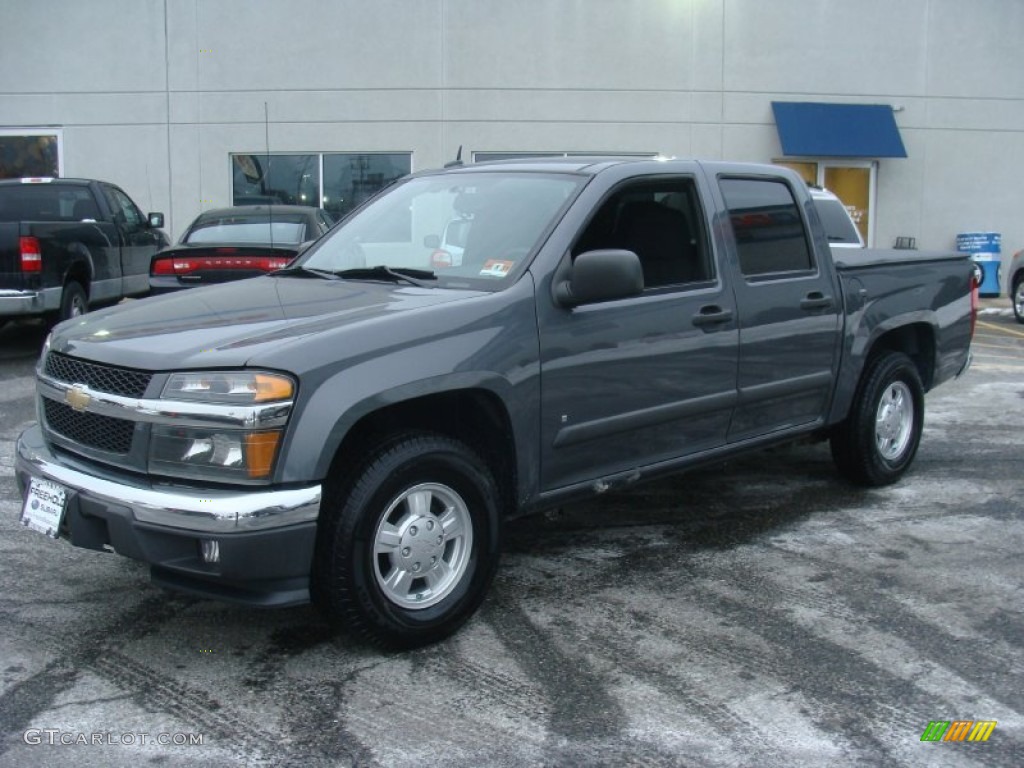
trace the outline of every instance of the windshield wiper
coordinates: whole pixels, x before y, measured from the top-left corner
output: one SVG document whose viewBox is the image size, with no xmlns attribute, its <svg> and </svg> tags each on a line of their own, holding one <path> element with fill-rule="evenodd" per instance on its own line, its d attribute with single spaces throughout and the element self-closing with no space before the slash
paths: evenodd
<svg viewBox="0 0 1024 768">
<path fill-rule="evenodd" d="M 285 275 L 308 276 L 316 276 L 324 279 L 335 280 L 339 279 L 336 273 L 329 270 L 318 269 L 301 265 L 293 265 L 274 271 L 268 274 L 281 276 Z"/>
<path fill-rule="evenodd" d="M 386 280 L 394 282 L 405 282 L 420 287 L 430 287 L 423 280 L 437 280 L 436 276 L 433 271 L 420 269 L 397 267 L 393 268 L 385 265 L 377 265 L 372 267 L 354 268 L 339 270 L 331 273 L 344 279 L 361 280 Z"/>
</svg>

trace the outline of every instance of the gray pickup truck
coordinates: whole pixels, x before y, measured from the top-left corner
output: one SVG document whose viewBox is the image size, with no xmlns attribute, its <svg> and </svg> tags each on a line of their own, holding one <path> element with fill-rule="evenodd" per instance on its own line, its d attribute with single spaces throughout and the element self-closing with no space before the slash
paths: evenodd
<svg viewBox="0 0 1024 768">
<path fill-rule="evenodd" d="M 432 642 L 453 632 L 482 602 L 496 569 L 505 519 L 799 437 L 829 438 L 836 465 L 850 481 L 871 486 L 893 482 L 906 471 L 918 450 L 926 391 L 966 370 L 976 307 L 972 267 L 966 255 L 902 252 L 902 262 L 857 249 L 833 256 L 804 182 L 785 168 L 717 162 L 577 159 L 481 164 L 412 175 L 368 203 L 284 271 L 104 310 L 57 326 L 38 361 L 38 420 L 18 440 L 16 464 L 25 525 L 83 548 L 105 549 L 149 563 L 156 584 L 264 607 L 315 601 L 334 622 L 373 642 L 400 648 Z M 438 258 L 441 235 L 454 220 L 464 232 L 457 258 Z"/>
</svg>

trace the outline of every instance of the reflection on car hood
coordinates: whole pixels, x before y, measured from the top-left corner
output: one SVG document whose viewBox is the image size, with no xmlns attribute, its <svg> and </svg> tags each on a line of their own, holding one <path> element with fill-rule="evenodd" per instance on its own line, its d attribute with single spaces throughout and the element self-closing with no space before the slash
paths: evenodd
<svg viewBox="0 0 1024 768">
<path fill-rule="evenodd" d="M 244 365 L 255 355 L 281 345 L 299 343 L 305 337 L 349 326 L 373 323 L 394 315 L 482 294 L 477 292 L 364 282 L 281 276 L 266 276 L 122 303 L 116 307 L 84 315 L 61 325 L 54 333 L 52 349 L 104 363 L 153 370 Z"/>
</svg>

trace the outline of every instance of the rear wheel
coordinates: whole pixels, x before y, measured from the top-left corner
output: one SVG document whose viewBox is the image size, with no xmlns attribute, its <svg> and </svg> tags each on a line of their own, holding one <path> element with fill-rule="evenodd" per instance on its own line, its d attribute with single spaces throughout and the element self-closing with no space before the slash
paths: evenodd
<svg viewBox="0 0 1024 768">
<path fill-rule="evenodd" d="M 88 310 L 88 303 L 85 291 L 81 284 L 75 281 L 70 281 L 64 286 L 61 301 L 61 307 L 59 312 L 58 321 L 62 321 L 85 314 Z"/>
<path fill-rule="evenodd" d="M 852 482 L 866 486 L 882 486 L 896 481 L 910 465 L 917 451 L 923 426 L 924 400 L 923 387 L 916 366 L 904 353 L 884 352 L 871 360 L 858 387 L 848 418 L 834 430 L 831 439 L 832 456 L 840 472 Z"/>
<path fill-rule="evenodd" d="M 500 539 L 500 519 L 497 487 L 486 465 L 465 444 L 439 434 L 407 434 L 381 446 L 349 483 L 327 491 L 312 580 L 314 600 L 332 622 L 376 644 L 396 648 L 411 648 L 440 640 L 457 630 L 480 605 L 496 570 Z"/>
<path fill-rule="evenodd" d="M 1015 277 L 1011 291 L 1011 298 L 1016 319 L 1020 323 L 1024 323 L 1024 273 Z"/>
</svg>

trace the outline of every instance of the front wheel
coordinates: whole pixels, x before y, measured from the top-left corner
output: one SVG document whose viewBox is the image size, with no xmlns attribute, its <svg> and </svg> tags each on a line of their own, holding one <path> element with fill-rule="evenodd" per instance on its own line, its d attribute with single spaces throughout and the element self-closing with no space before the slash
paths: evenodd
<svg viewBox="0 0 1024 768">
<path fill-rule="evenodd" d="M 914 363 L 903 353 L 885 352 L 871 360 L 858 387 L 848 418 L 835 428 L 831 437 L 831 449 L 834 462 L 845 477 L 858 485 L 881 486 L 895 482 L 909 467 L 917 451 L 923 426 L 924 396 L 920 376 Z"/>
<path fill-rule="evenodd" d="M 356 474 L 354 481 L 331 490 L 325 499 L 313 576 L 313 599 L 332 622 L 376 644 L 394 648 L 411 648 L 440 640 L 457 630 L 480 605 L 494 575 L 498 561 L 501 523 L 498 489 L 486 465 L 463 443 L 441 435 L 410 433 L 380 447 Z"/>
</svg>

